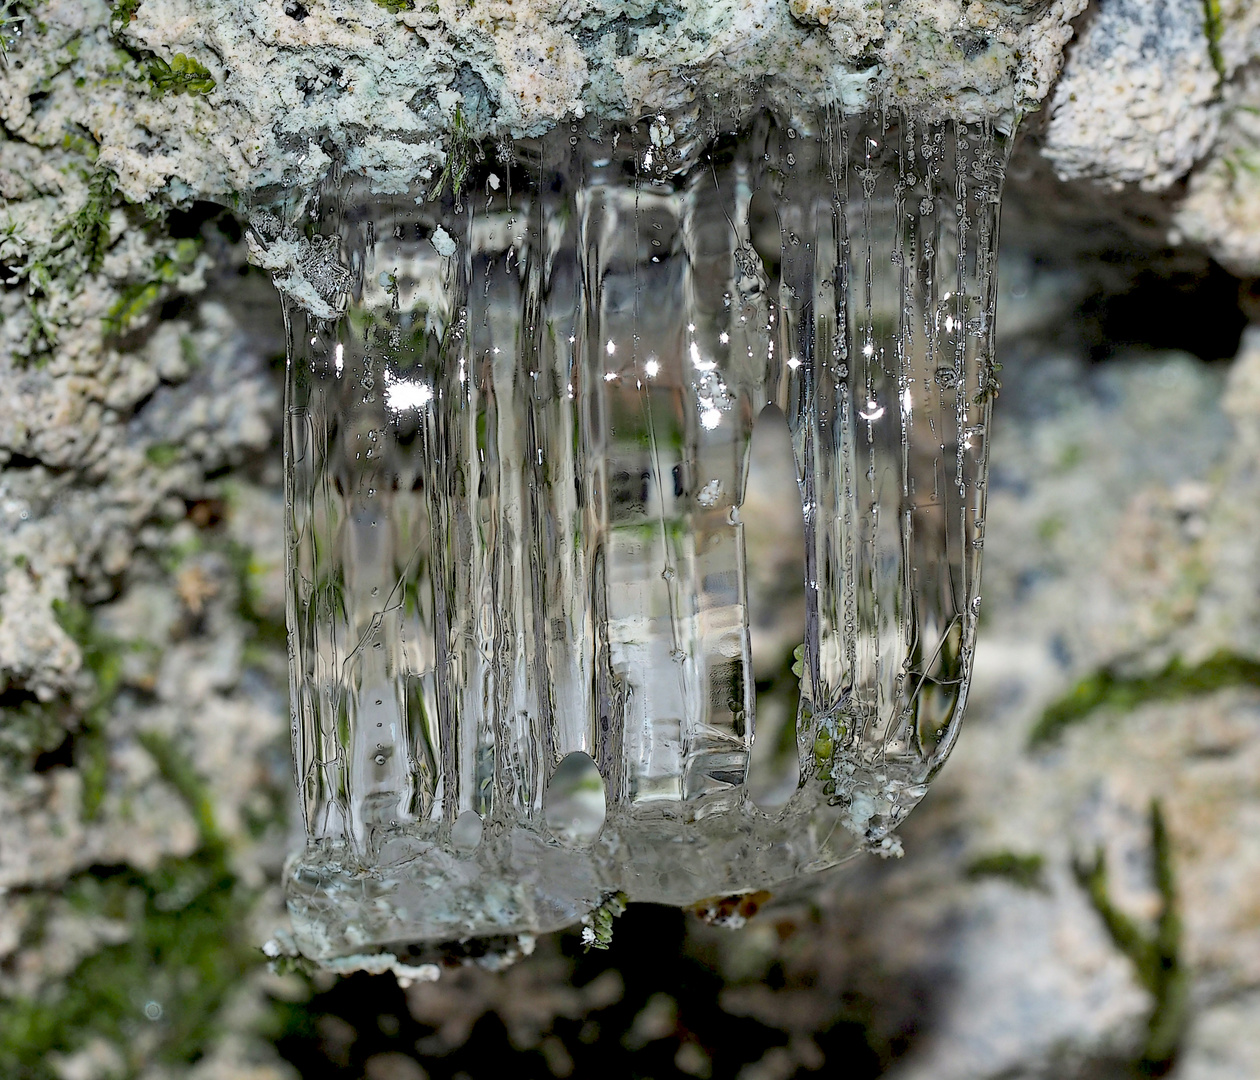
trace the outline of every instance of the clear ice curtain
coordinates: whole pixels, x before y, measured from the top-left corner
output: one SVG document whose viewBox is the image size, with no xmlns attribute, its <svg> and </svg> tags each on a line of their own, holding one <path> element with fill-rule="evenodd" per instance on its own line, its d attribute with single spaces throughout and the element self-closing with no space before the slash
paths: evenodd
<svg viewBox="0 0 1260 1080">
<path fill-rule="evenodd" d="M 624 125 L 570 124 L 538 139 L 452 145 L 445 171 L 392 195 L 337 172 L 285 214 L 256 216 L 255 230 L 300 246 L 307 304 L 286 298 L 289 345 L 285 445 L 294 758 L 307 846 L 291 859 L 285 884 L 300 948 L 317 960 L 409 944 L 554 930 L 587 917 L 610 894 L 679 905 L 783 884 L 867 850 L 896 853 L 895 830 L 952 748 L 965 703 L 976 634 L 990 404 L 997 387 L 993 354 L 997 222 L 1007 139 L 986 124 L 932 123 L 884 110 L 853 117 L 822 109 L 788 117 L 768 107 L 677 132 L 664 116 Z M 802 598 L 789 708 L 757 695 L 750 606 L 776 604 L 776 590 Z M 748 521 L 748 484 L 759 454 L 779 454 L 781 482 L 757 501 L 760 529 Z"/>
</svg>

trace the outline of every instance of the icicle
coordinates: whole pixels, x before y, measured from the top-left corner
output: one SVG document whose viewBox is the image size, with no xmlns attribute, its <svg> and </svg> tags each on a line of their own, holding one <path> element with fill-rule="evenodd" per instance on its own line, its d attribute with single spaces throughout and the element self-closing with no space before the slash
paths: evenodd
<svg viewBox="0 0 1260 1080">
<path fill-rule="evenodd" d="M 466 150 L 462 185 L 381 197 L 338 175 L 310 205 L 304 251 L 339 251 L 334 272 L 306 274 L 321 304 L 301 306 L 302 282 L 290 282 L 287 459 L 295 755 L 309 844 L 291 863 L 287 893 L 302 951 L 323 960 L 386 945 L 548 931 L 589 918 L 608 895 L 683 905 L 777 886 L 866 850 L 897 854 L 894 831 L 951 749 L 965 702 L 978 613 L 987 436 L 995 370 L 992 358 L 996 231 L 1006 140 L 986 127 L 883 114 L 781 119 L 767 111 L 703 147 L 681 139 L 663 116 L 626 130 L 567 127 L 498 155 Z M 745 489 L 754 426 L 763 415 L 785 418 L 798 485 L 774 516 L 798 562 L 805 612 L 788 708 L 758 714 L 748 596 L 781 560 L 773 545 L 746 543 Z M 783 795 L 754 802 L 749 788 Z"/>
</svg>

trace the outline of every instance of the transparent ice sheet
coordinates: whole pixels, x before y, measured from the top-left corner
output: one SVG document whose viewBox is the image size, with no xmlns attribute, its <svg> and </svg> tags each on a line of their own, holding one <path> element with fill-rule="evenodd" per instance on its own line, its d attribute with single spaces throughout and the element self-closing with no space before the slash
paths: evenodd
<svg viewBox="0 0 1260 1080">
<path fill-rule="evenodd" d="M 308 844 L 290 863 L 286 889 L 300 947 L 316 959 L 415 943 L 557 929 L 578 921 L 615 889 L 636 900 L 681 904 L 785 883 L 865 850 L 896 851 L 895 829 L 952 747 L 965 701 L 976 625 L 992 365 L 996 227 L 1006 141 L 980 125 L 931 125 L 896 116 L 780 118 L 766 112 L 684 144 L 659 118 L 621 129 L 566 126 L 539 140 L 467 149 L 470 166 L 457 196 L 449 177 L 385 196 L 336 173 L 300 207 L 290 203 L 288 235 L 308 250 L 307 277 L 339 316 L 318 319 L 290 300 L 286 443 L 294 754 Z M 749 631 L 748 584 L 775 551 L 746 544 L 742 514 L 752 432 L 762 416 L 787 428 L 799 483 L 782 526 L 803 536 L 804 636 L 797 663 L 798 714 L 759 731 Z M 760 807 L 749 787 L 786 796 Z"/>
</svg>

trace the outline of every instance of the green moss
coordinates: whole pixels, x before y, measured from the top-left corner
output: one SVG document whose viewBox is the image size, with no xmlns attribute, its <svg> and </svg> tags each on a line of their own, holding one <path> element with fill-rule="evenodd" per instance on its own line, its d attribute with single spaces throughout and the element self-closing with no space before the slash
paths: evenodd
<svg viewBox="0 0 1260 1080">
<path fill-rule="evenodd" d="M 431 201 L 440 198 L 449 182 L 455 202 L 458 206 L 476 148 L 468 133 L 467 123 L 460 106 L 456 105 L 452 121 L 452 129 L 447 141 L 446 156 L 442 171 L 428 196 Z"/>
<path fill-rule="evenodd" d="M 169 63 L 155 56 L 147 61 L 153 96 L 157 97 L 167 93 L 197 95 L 207 95 L 215 89 L 216 81 L 206 67 L 196 60 L 178 52 Z"/>
<path fill-rule="evenodd" d="M 253 553 L 247 546 L 231 540 L 227 545 L 226 552 L 233 568 L 238 590 L 237 615 L 249 626 L 251 639 L 247 646 L 281 649 L 287 649 L 287 627 L 284 619 L 271 617 L 263 613 L 259 604 L 255 581 L 264 569 L 254 561 Z"/>
<path fill-rule="evenodd" d="M 217 552 L 228 560 L 236 586 L 236 615 L 249 626 L 249 639 L 246 643 L 247 654 L 260 648 L 275 650 L 287 650 L 287 627 L 283 617 L 274 617 L 264 613 L 259 602 L 255 581 L 266 569 L 255 560 L 252 550 L 248 546 L 220 535 L 205 533 L 195 537 L 186 543 L 168 549 L 162 563 L 164 570 L 171 575 L 176 574 L 184 561 L 193 556 L 208 551 Z"/>
<path fill-rule="evenodd" d="M 12 999 L 0 1005 L 0 1074 L 17 1080 L 49 1080 L 57 1075 L 49 1060 L 50 1053 L 72 1051 L 94 1036 L 103 1037 L 124 1055 L 126 1075 L 133 1076 L 152 1063 L 184 1064 L 201 1057 L 217 1030 L 219 1009 L 228 993 L 258 961 L 255 954 L 232 928 L 240 925 L 249 901 L 230 869 L 226 847 L 218 833 L 207 793 L 188 761 L 163 737 L 149 734 L 142 739 L 165 780 L 179 792 L 196 816 L 201 835 L 200 851 L 188 859 L 167 859 L 148 874 L 124 869 L 82 875 L 69 882 L 63 893 L 81 911 L 125 921 L 131 934 L 125 943 L 106 947 L 83 961 L 68 978 L 51 986 L 37 997 Z"/>
<path fill-rule="evenodd" d="M 107 250 L 110 244 L 110 221 L 115 200 L 117 175 L 110 169 L 98 169 L 89 177 L 87 198 L 75 216 L 62 226 L 59 232 L 66 231 L 71 235 L 88 273 L 96 273 L 100 271 Z"/>
<path fill-rule="evenodd" d="M 187 238 L 177 242 L 172 253 L 159 255 L 154 261 L 150 277 L 143 281 L 128 283 L 121 288 L 119 297 L 111 307 L 105 319 L 105 329 L 112 334 L 122 333 L 128 329 L 166 295 L 170 288 L 194 263 L 201 246 L 199 240 Z"/>
<path fill-rule="evenodd" d="M 1101 847 L 1096 850 L 1093 861 L 1074 863 L 1075 876 L 1102 920 L 1116 948 L 1130 960 L 1140 983 L 1155 999 L 1147 1026 L 1147 1038 L 1132 1071 L 1139 1077 L 1166 1076 L 1175 1061 L 1187 1021 L 1188 979 L 1181 962 L 1182 928 L 1178 909 L 1171 847 L 1160 802 L 1153 799 L 1150 809 L 1151 844 L 1155 883 L 1161 901 L 1153 928 L 1146 930 L 1114 905 L 1109 896 L 1106 860 Z"/>
<path fill-rule="evenodd" d="M 89 610 L 80 602 L 54 600 L 52 605 L 55 616 L 60 626 L 79 646 L 85 665 L 95 678 L 97 699 L 112 699 L 117 691 L 121 668 L 121 654 L 125 646 L 114 637 L 101 633 L 95 625 Z"/>
<path fill-rule="evenodd" d="M 179 445 L 171 443 L 154 443 L 145 449 L 145 458 L 152 464 L 162 469 L 170 468 L 182 459 L 182 450 Z"/>
<path fill-rule="evenodd" d="M 1125 676 L 1106 668 L 1082 680 L 1066 695 L 1050 705 L 1045 711 L 1030 735 L 1030 745 L 1035 747 L 1049 743 L 1060 737 L 1064 730 L 1102 708 L 1129 711 L 1150 701 L 1168 701 L 1209 693 L 1232 686 L 1247 685 L 1260 687 L 1260 661 L 1222 650 L 1197 665 L 1187 666 L 1175 658 L 1158 673 L 1142 676 Z"/>
<path fill-rule="evenodd" d="M 105 321 L 108 333 L 119 333 L 125 330 L 157 301 L 161 294 L 161 285 L 153 281 L 129 283 L 121 289 L 119 298 L 110 308 Z"/>
<path fill-rule="evenodd" d="M 111 32 L 116 33 L 128 25 L 134 19 L 141 0 L 113 0 L 111 7 L 110 26 Z"/>
<path fill-rule="evenodd" d="M 586 951 L 593 949 L 606 950 L 612 942 L 614 920 L 625 912 L 628 898 L 624 892 L 615 892 L 605 897 L 600 904 L 587 916 L 582 920 L 586 928 L 583 933 L 583 941 Z"/>
<path fill-rule="evenodd" d="M 398 14 L 402 12 L 414 10 L 414 4 L 413 0 L 372 0 L 376 5 L 394 14 Z"/>
<path fill-rule="evenodd" d="M 62 142 L 63 149 L 81 156 L 88 162 L 94 165 L 99 155 L 99 145 L 89 132 L 77 125 L 67 122 L 64 128 Z"/>
<path fill-rule="evenodd" d="M 53 751 L 63 743 L 75 723 L 74 712 L 63 698 L 50 703 L 40 702 L 32 696 L 28 697 L 9 692 L 0 706 L 3 718 L 0 728 L 0 755 L 24 768 L 38 755 Z"/>
<path fill-rule="evenodd" d="M 1010 851 L 998 851 L 978 857 L 968 864 L 966 871 L 967 877 L 976 880 L 988 878 L 999 878 L 1007 880 L 1021 888 L 1044 891 L 1046 887 L 1043 877 L 1044 859 L 1040 854 L 1021 855 Z"/>
<path fill-rule="evenodd" d="M 1215 70 L 1222 81 L 1226 78 L 1226 68 L 1220 49 L 1220 44 L 1223 30 L 1220 6 L 1220 0 L 1203 0 L 1204 14 L 1204 32 L 1207 39 L 1209 56 Z"/>
<path fill-rule="evenodd" d="M 191 370 L 201 366 L 202 361 L 192 337 L 185 334 L 180 336 L 179 344 L 181 357 Z"/>
<path fill-rule="evenodd" d="M 98 631 L 87 608 L 76 602 L 53 601 L 53 611 L 61 627 L 79 646 L 84 665 L 93 676 L 94 687 L 80 720 L 74 743 L 74 760 L 82 779 L 82 815 L 87 820 L 93 820 L 99 811 L 108 782 L 109 764 L 105 730 L 108 713 L 120 687 L 123 652 L 131 646 Z"/>
<path fill-rule="evenodd" d="M 1056 514 L 1051 514 L 1039 522 L 1036 529 L 1036 533 L 1039 540 L 1044 543 L 1050 543 L 1063 532 L 1066 524 L 1063 518 Z"/>
</svg>

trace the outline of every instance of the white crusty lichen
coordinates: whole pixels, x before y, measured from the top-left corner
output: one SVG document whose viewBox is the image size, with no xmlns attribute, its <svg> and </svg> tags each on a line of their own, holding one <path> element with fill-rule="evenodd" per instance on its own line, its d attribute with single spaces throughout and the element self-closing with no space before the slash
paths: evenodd
<svg viewBox="0 0 1260 1080">
<path fill-rule="evenodd" d="M 472 139 L 537 135 L 561 122 L 666 115 L 676 137 L 715 111 L 728 115 L 770 99 L 786 109 L 860 109 L 884 102 L 932 113 L 1009 122 L 1045 97 L 1083 0 L 686 0 L 434 0 L 310 0 L 301 4 L 219 0 L 12 0 L 8 7 L 0 95 L 0 265 L 6 287 L 0 298 L 0 354 L 24 365 L 53 356 L 100 356 L 109 339 L 147 325 L 160 300 L 199 291 L 207 265 L 194 242 L 171 240 L 164 220 L 169 210 L 203 198 L 244 210 L 268 202 L 278 189 L 309 190 L 335 164 L 346 175 L 364 177 L 375 192 L 400 193 L 416 183 L 437 186 L 458 172 L 458 154 Z M 277 234 L 254 253 L 302 302 L 331 314 L 330 302 L 309 273 L 315 254 Z"/>
<path fill-rule="evenodd" d="M 561 121 L 592 115 L 622 118 L 658 111 L 687 116 L 707 93 L 763 92 L 855 109 L 886 98 L 965 116 L 1006 116 L 1035 107 L 1057 73 L 1060 51 L 1085 0 L 801 0 L 623 0 L 504 0 L 374 3 L 369 0 L 310 0 L 302 5 L 228 0 L 121 0 L 112 11 L 102 0 L 48 0 L 13 47 L 0 99 L 5 127 L 16 137 L 42 145 L 61 139 L 66 122 L 79 126 L 99 144 L 101 165 L 117 172 L 120 193 L 135 203 L 162 191 L 175 197 L 240 195 L 276 183 L 307 183 L 322 172 L 325 151 L 390 190 L 442 166 L 444 139 L 458 104 L 473 133 L 538 134 Z"/>
<path fill-rule="evenodd" d="M 1212 145 L 1218 127 L 1220 70 L 1204 15 L 1212 8 L 1202 0 L 1107 0 L 1084 26 L 1050 101 L 1044 151 L 1062 178 L 1099 177 L 1118 187 L 1133 182 L 1148 190 L 1164 190 L 1190 170 Z"/>
</svg>

